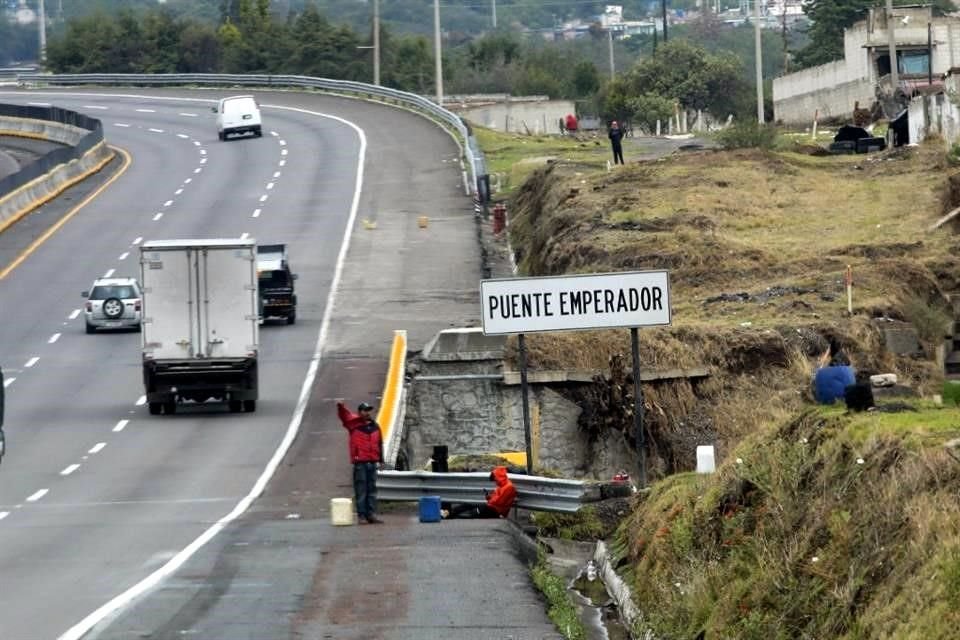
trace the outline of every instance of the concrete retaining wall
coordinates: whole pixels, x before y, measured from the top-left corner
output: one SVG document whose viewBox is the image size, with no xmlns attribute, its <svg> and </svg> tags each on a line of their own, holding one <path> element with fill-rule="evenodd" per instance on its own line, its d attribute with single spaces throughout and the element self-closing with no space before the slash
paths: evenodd
<svg viewBox="0 0 960 640">
<path fill-rule="evenodd" d="M 57 122 L 5 116 L 0 116 L 0 135 L 7 135 L 37 138 L 72 146 L 76 146 L 90 131 L 83 128 Z"/>
<path fill-rule="evenodd" d="M 948 148 L 960 140 L 960 108 L 952 101 L 948 95 L 942 93 L 937 95 L 919 96 L 912 99 L 908 107 L 909 133 L 909 143 L 918 143 L 932 135 L 941 137 L 945 142 Z"/>
<path fill-rule="evenodd" d="M 502 102 L 474 105 L 446 104 L 447 108 L 462 116 L 472 123 L 500 131 L 527 134 L 560 134 L 559 121 L 568 114 L 576 113 L 574 102 L 567 100 L 557 100 L 525 101 L 508 99 Z"/>
<path fill-rule="evenodd" d="M 828 88 L 822 88 L 788 97 L 782 97 L 777 88 L 779 78 L 774 80 L 774 116 L 776 121 L 796 125 L 811 125 L 816 113 L 821 121 L 831 119 L 850 120 L 856 103 L 862 108 L 869 108 L 874 101 L 874 83 L 867 78 L 851 81 Z"/>
</svg>

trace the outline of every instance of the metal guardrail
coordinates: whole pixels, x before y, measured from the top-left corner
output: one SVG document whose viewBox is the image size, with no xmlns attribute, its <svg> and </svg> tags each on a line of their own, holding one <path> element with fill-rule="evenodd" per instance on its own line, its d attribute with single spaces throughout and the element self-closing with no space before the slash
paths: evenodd
<svg viewBox="0 0 960 640">
<path fill-rule="evenodd" d="M 450 127 L 458 134 L 460 143 L 469 165 L 470 182 L 466 187 L 469 195 L 477 192 L 478 177 L 486 174 L 485 161 L 482 153 L 464 121 L 457 115 L 422 96 L 385 87 L 356 82 L 292 75 L 184 74 L 55 74 L 22 73 L 17 75 L 19 84 L 73 85 L 189 85 L 194 84 L 224 86 L 300 87 L 361 96 L 404 105 L 427 115 Z"/>
<path fill-rule="evenodd" d="M 398 471 L 380 471 L 377 480 L 378 499 L 386 501 L 415 501 L 424 496 L 438 496 L 444 502 L 471 504 L 485 504 L 484 490 L 496 487 L 487 472 L 453 473 L 436 473 L 425 471 L 402 472 Z M 590 486 L 582 481 L 510 474 L 510 479 L 518 492 L 517 507 L 534 510 L 571 513 L 578 511 L 582 504 L 590 500 Z"/>
</svg>

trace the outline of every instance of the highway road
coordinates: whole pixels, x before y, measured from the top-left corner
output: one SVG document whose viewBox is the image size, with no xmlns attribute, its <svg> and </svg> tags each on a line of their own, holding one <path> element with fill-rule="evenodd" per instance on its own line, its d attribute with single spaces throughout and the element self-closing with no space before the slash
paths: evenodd
<svg viewBox="0 0 960 640">
<path fill-rule="evenodd" d="M 209 106 L 222 94 L 210 91 L 0 92 L 0 101 L 16 103 L 52 103 L 103 119 L 108 140 L 130 158 L 129 164 L 82 209 L 63 208 L 72 218 L 10 271 L 0 270 L 0 361 L 8 378 L 7 454 L 0 475 L 0 633 L 2 640 L 43 640 L 77 637 L 112 610 L 97 610 L 109 602 L 127 606 L 137 584 L 147 593 L 163 584 L 157 570 L 175 571 L 190 559 L 179 553 L 240 514 L 272 473 L 279 452 L 297 434 L 296 449 L 302 453 L 313 436 L 301 434 L 301 418 L 331 446 L 345 447 L 328 406 L 334 394 L 374 399 L 380 388 L 392 328 L 407 328 L 417 349 L 437 330 L 477 316 L 474 300 L 479 268 L 468 201 L 463 195 L 454 140 L 423 119 L 401 111 L 349 100 L 292 93 L 262 93 L 264 137 L 218 142 Z M 261 393 L 256 414 L 230 414 L 218 406 L 183 410 L 174 416 L 149 416 L 143 403 L 138 333 L 84 335 L 80 293 L 99 275 L 136 275 L 138 245 L 147 239 L 246 236 L 265 242 L 287 242 L 298 281 L 298 324 L 263 326 L 260 373 Z M 287 475 L 257 518 L 284 520 L 292 500 L 302 512 L 322 522 L 327 498 L 345 489 L 318 475 L 312 501 L 289 496 L 302 491 L 304 480 Z M 271 627 L 246 636 L 222 629 L 204 638 L 275 637 L 300 613 L 284 602 Z M 441 245 L 416 227 L 416 217 L 425 212 L 451 224 Z M 184 629 L 171 627 L 159 608 L 153 628 L 137 627 L 136 635 L 155 638 L 183 637 Z M 304 458 L 306 471 L 329 468 L 345 476 L 345 466 L 326 461 L 343 451 L 326 451 Z M 537 629 L 549 629 L 542 612 L 529 609 Z M 137 637 L 132 629 L 114 627 L 115 637 Z M 307 566 L 306 584 L 287 587 L 309 591 L 313 569 Z M 365 235 L 358 219 L 373 221 L 378 227 Z"/>
</svg>

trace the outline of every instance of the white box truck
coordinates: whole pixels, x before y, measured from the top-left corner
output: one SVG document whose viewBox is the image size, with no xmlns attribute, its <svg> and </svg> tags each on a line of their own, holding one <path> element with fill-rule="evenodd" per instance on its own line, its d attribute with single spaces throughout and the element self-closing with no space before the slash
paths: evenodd
<svg viewBox="0 0 960 640">
<path fill-rule="evenodd" d="M 258 301 L 255 240 L 250 239 L 151 240 L 141 245 L 142 327 L 142 363 L 147 402 L 151 414 L 174 413 L 178 405 L 188 401 L 200 403 L 212 400 L 227 403 L 231 412 L 255 411 L 258 394 L 257 360 L 258 356 Z"/>
</svg>

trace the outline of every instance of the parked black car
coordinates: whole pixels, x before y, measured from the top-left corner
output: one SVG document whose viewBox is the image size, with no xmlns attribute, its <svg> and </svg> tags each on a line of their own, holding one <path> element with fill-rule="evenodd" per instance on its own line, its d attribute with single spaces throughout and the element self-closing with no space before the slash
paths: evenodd
<svg viewBox="0 0 960 640">
<path fill-rule="evenodd" d="M 274 318 L 284 318 L 288 324 L 294 324 L 296 320 L 297 297 L 293 285 L 298 276 L 290 271 L 286 245 L 282 244 L 258 245 L 257 252 L 258 283 L 260 302 L 260 314 L 263 319 Z"/>
</svg>

